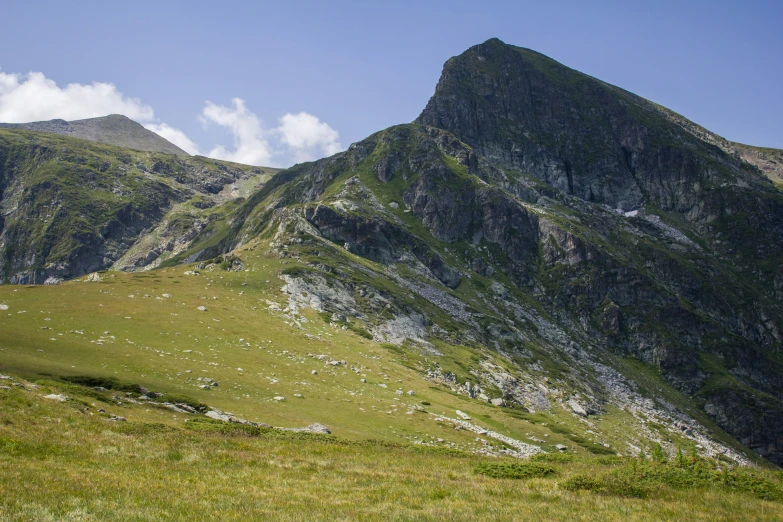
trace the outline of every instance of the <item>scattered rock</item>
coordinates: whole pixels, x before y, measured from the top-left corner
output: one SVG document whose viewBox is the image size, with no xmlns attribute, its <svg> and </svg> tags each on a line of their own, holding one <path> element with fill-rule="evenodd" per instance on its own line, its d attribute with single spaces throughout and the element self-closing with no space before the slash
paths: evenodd
<svg viewBox="0 0 783 522">
<path fill-rule="evenodd" d="M 407 393 L 407 395 L 411 396 L 415 396 L 416 394 L 417 393 L 413 390 L 409 390 Z"/>
<path fill-rule="evenodd" d="M 51 394 L 44 397 L 45 398 L 51 400 L 55 400 L 60 402 L 64 402 L 68 399 L 67 397 L 61 394 Z"/>
<path fill-rule="evenodd" d="M 555 448 L 561 451 L 564 451 L 568 449 L 568 447 L 564 445 L 560 444 L 556 444 L 555 447 Z"/>
<path fill-rule="evenodd" d="M 505 406 L 505 402 L 503 398 L 494 398 L 489 401 L 492 405 L 497 406 Z"/>
<path fill-rule="evenodd" d="M 108 418 L 109 421 L 124 422 L 128 420 L 124 417 L 111 414 L 109 420 Z"/>
<path fill-rule="evenodd" d="M 574 413 L 578 415 L 583 417 L 587 417 L 587 412 L 584 407 L 582 407 L 579 403 L 572 399 L 567 401 L 567 405 L 571 408 Z"/>
<path fill-rule="evenodd" d="M 276 396 L 275 395 L 274 400 L 279 401 L 285 401 L 285 397 L 281 396 Z"/>
<path fill-rule="evenodd" d="M 465 420 L 471 420 L 471 417 L 469 416 L 465 413 L 457 409 L 455 413 L 462 419 Z"/>
<path fill-rule="evenodd" d="M 319 423 L 314 423 L 303 428 L 275 428 L 277 429 L 285 431 L 302 432 L 309 433 L 332 434 L 329 428 Z"/>
<path fill-rule="evenodd" d="M 202 311 L 203 312 L 207 311 L 207 307 L 202 305 L 197 308 L 198 311 Z"/>
<path fill-rule="evenodd" d="M 211 410 L 207 412 L 206 411 L 205 416 L 216 420 L 220 420 L 222 421 L 229 422 L 230 416 L 216 410 Z"/>
<path fill-rule="evenodd" d="M 4 311 L 9 309 L 9 306 L 6 304 L 1 304 L 0 302 L 0 311 Z"/>
</svg>

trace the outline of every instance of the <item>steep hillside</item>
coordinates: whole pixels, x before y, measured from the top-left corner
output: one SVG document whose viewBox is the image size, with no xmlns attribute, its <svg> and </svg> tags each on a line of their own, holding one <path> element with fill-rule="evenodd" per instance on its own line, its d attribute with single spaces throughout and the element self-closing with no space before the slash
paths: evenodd
<svg viewBox="0 0 783 522">
<path fill-rule="evenodd" d="M 141 151 L 167 153 L 185 157 L 190 155 L 162 137 L 123 115 L 113 114 L 106 116 L 68 122 L 60 119 L 46 121 L 16 124 L 0 123 L 0 128 L 16 129 L 31 131 L 53 133 L 75 138 Z"/>
<path fill-rule="evenodd" d="M 439 339 L 448 343 L 469 341 L 508 354 L 530 354 L 530 344 L 573 371 L 568 384 L 579 389 L 595 372 L 572 355 L 586 351 L 620 370 L 619 363 L 603 359 L 612 355 L 630 356 L 658 368 L 662 375 L 685 395 L 692 396 L 708 415 L 746 444 L 773 460 L 781 461 L 783 370 L 781 358 L 783 195 L 757 168 L 696 134 L 696 126 L 647 101 L 566 68 L 538 54 L 492 40 L 448 61 L 435 94 L 419 120 L 432 126 L 400 126 L 378 133 L 336 156 L 288 170 L 243 205 L 230 228 L 194 241 L 184 260 L 207 259 L 262 237 L 271 237 L 280 255 L 302 260 L 328 281 L 393 279 L 428 299 L 428 305 L 397 302 L 389 319 L 378 309 L 361 310 L 362 294 L 355 295 L 351 314 L 366 322 L 377 339 L 388 342 Z M 346 272 L 346 254 L 359 256 L 383 267 L 363 276 Z M 345 302 L 335 300 L 304 282 L 305 294 L 320 296 L 318 306 L 332 313 L 344 313 Z M 598 410 L 617 393 L 600 385 L 596 390 L 579 390 Z M 528 317 L 532 309 L 547 321 L 545 327 Z M 536 401 L 520 393 L 516 401 L 528 407 Z M 472 366 L 471 377 L 480 379 L 480 370 Z M 516 369 L 529 372 L 527 362 Z"/>
<path fill-rule="evenodd" d="M 52 283 L 110 267 L 132 250 L 131 259 L 123 259 L 122 269 L 151 265 L 164 253 L 174 251 L 208 224 L 225 216 L 240 197 L 264 183 L 275 170 L 240 165 L 197 157 L 182 157 L 161 153 L 145 153 L 47 133 L 1 129 L 0 137 L 0 281 L 16 283 Z M 147 238 L 143 245 L 135 245 L 141 238 Z"/>
<path fill-rule="evenodd" d="M 275 173 L 206 160 L 115 149 L 41 134 L 3 131 L 4 270 L 11 282 L 32 282 L 83 275 L 101 268 L 158 268 L 145 274 L 94 273 L 81 280 L 48 287 L 0 288 L 8 319 L 0 325 L 2 356 L 8 370 L 35 377 L 114 376 L 170 395 L 187 393 L 215 410 L 211 417 L 245 425 L 240 419 L 285 426 L 325 423 L 340 437 L 449 448 L 475 454 L 525 458 L 538 454 L 677 457 L 681 448 L 727 467 L 783 460 L 783 192 L 733 145 L 664 108 L 528 51 L 492 39 L 448 61 L 433 98 L 416 122 L 380 131 L 334 156 Z"/>
</svg>

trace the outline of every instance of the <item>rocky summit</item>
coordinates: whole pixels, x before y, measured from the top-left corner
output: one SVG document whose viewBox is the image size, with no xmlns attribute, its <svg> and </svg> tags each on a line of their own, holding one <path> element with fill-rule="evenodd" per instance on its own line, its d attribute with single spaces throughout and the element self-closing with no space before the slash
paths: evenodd
<svg viewBox="0 0 783 522">
<path fill-rule="evenodd" d="M 448 60 L 430 101 L 415 121 L 381 130 L 336 155 L 282 170 L 246 166 L 102 139 L 57 132 L 58 124 L 0 130 L 0 278 L 11 285 L 0 286 L 0 343 L 9 368 L 60 376 L 73 394 L 75 374 L 119 375 L 162 393 L 111 402 L 162 404 L 167 394 L 189 394 L 198 400 L 170 399 L 168 410 L 193 416 L 191 426 L 237 425 L 242 429 L 386 439 L 477 454 L 527 459 L 542 454 L 682 457 L 682 450 L 728 465 L 783 463 L 783 152 L 730 142 L 665 108 L 531 51 L 492 39 Z M 95 317 L 80 325 L 74 306 Z M 51 284 L 17 292 L 13 284 Z M 34 351 L 57 350 L 57 363 Z"/>
<path fill-rule="evenodd" d="M 73 121 L 69 122 L 61 119 L 26 123 L 0 123 L 0 128 L 6 128 L 58 134 L 65 136 L 147 152 L 161 152 L 186 157 L 190 155 L 162 137 L 123 115 L 114 114 L 106 116 Z"/>
</svg>

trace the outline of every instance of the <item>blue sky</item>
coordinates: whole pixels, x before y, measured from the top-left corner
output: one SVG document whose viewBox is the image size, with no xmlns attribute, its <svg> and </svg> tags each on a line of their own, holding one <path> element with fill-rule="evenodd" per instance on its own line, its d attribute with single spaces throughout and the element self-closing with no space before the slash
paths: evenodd
<svg viewBox="0 0 783 522">
<path fill-rule="evenodd" d="M 730 140 L 783 149 L 783 30 L 783 2 L 667 2 L 482 2 L 440 1 L 418 2 L 174 2 L 46 2 L 4 1 L 0 21 L 0 63 L 6 86 L 0 80 L 0 98 L 29 81 L 28 72 L 42 72 L 26 91 L 0 100 L 0 117 L 76 115 L 102 109 L 94 90 L 65 91 L 68 84 L 112 83 L 115 92 L 106 95 L 123 108 L 136 102 L 136 119 L 147 118 L 146 124 L 177 128 L 202 152 L 237 159 L 254 159 L 280 165 L 329 153 L 390 125 L 414 120 L 431 96 L 445 60 L 491 37 L 542 52 L 566 65 L 665 105 Z M 266 156 L 253 153 L 267 146 Z"/>
</svg>

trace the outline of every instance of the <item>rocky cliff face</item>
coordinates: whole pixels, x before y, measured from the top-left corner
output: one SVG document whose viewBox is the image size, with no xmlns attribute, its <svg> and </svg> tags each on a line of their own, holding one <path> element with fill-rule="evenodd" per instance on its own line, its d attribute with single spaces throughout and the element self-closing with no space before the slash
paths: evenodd
<svg viewBox="0 0 783 522">
<path fill-rule="evenodd" d="M 779 352 L 781 345 L 781 297 L 779 289 L 783 248 L 783 196 L 756 167 L 775 180 L 775 153 L 729 143 L 679 116 L 627 92 L 570 69 L 537 53 L 490 40 L 448 61 L 434 95 L 416 122 L 449 130 L 502 170 L 523 172 L 558 190 L 567 214 L 543 221 L 537 293 L 554 314 L 592 335 L 606 338 L 607 345 L 655 364 L 682 390 L 705 398 L 711 412 L 727 402 L 760 411 L 780 411 L 781 387 Z M 767 421 L 758 421 L 768 427 L 755 431 L 738 417 L 719 415 L 720 424 L 780 459 L 780 432 Z M 729 390 L 715 384 L 717 374 L 731 376 Z M 714 354 L 721 362 L 716 369 L 704 361 Z M 617 210 L 615 217 L 603 209 L 604 205 Z M 579 203 L 566 196 L 575 196 L 588 204 Z"/>
</svg>

